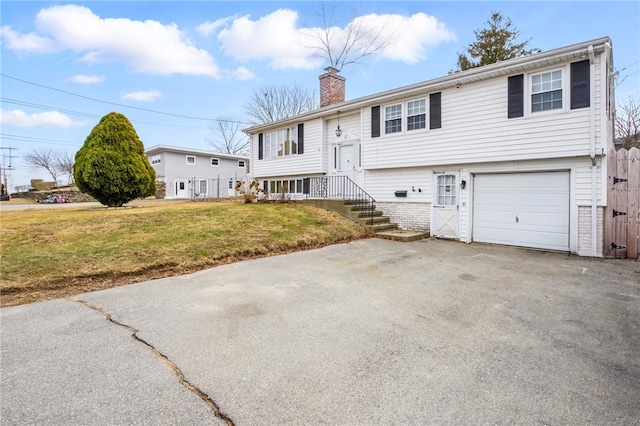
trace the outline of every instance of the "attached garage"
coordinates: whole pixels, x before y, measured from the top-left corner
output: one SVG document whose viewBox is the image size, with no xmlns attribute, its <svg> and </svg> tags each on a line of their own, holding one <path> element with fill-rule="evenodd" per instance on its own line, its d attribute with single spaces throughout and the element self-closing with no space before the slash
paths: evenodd
<svg viewBox="0 0 640 426">
<path fill-rule="evenodd" d="M 497 174 L 475 174 L 473 185 L 473 241 L 566 251 L 569 251 L 570 196 L 570 175 L 568 171 L 558 172 L 513 173 Z"/>
</svg>

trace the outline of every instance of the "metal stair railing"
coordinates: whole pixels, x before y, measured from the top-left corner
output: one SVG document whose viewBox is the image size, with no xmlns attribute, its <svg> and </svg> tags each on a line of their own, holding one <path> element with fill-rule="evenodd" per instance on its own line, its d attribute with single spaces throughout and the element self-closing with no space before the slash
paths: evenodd
<svg viewBox="0 0 640 426">
<path fill-rule="evenodd" d="M 373 225 L 373 221 L 375 208 L 375 199 L 368 194 L 367 192 L 346 176 L 321 176 L 315 177 L 305 178 L 303 185 L 305 194 L 307 198 L 336 199 L 340 199 L 347 201 L 359 211 L 369 213 L 369 225 Z"/>
</svg>

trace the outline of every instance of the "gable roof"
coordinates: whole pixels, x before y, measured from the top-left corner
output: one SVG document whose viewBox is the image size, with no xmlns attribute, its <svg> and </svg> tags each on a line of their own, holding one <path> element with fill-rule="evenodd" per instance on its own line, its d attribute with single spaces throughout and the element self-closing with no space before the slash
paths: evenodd
<svg viewBox="0 0 640 426">
<path fill-rule="evenodd" d="M 338 111 L 345 113 L 370 105 L 389 102 L 397 99 L 435 92 L 445 89 L 502 76 L 507 76 L 547 67 L 569 61 L 588 58 L 589 47 L 593 46 L 595 55 L 605 50 L 605 45 L 611 46 L 611 40 L 608 36 L 551 50 L 479 67 L 430 80 L 366 96 L 349 101 L 342 102 L 269 123 L 252 126 L 243 130 L 248 136 L 268 129 L 313 119 L 332 114 Z"/>
<path fill-rule="evenodd" d="M 196 155 L 219 158 L 234 160 L 249 160 L 249 156 L 241 156 L 228 154 L 224 154 L 216 152 L 204 150 L 199 150 L 180 147 L 176 147 L 163 145 L 158 145 L 150 148 L 144 151 L 145 155 L 154 155 L 159 154 L 163 152 L 170 152 L 188 155 Z"/>
</svg>

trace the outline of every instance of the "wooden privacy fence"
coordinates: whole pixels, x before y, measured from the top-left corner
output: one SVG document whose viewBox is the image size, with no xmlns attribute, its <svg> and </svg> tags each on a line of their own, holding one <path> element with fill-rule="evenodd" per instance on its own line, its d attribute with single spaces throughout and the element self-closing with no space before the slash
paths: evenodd
<svg viewBox="0 0 640 426">
<path fill-rule="evenodd" d="M 611 150 L 607 156 L 608 177 L 607 182 L 608 189 L 607 206 L 604 212 L 605 217 L 604 226 L 604 256 L 608 257 L 638 259 L 640 240 L 640 149 L 633 148 L 629 150 L 622 149 L 617 151 Z"/>
</svg>

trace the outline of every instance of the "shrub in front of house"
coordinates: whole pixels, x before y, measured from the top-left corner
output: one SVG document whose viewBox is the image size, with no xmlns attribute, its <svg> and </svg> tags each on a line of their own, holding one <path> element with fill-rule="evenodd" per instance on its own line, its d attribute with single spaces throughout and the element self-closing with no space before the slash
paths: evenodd
<svg viewBox="0 0 640 426">
<path fill-rule="evenodd" d="M 104 205 L 111 207 L 119 207 L 132 200 L 154 195 L 156 191 L 156 174 L 144 153 L 144 147 L 133 126 L 123 114 L 112 112 L 103 117 L 98 124 L 94 127 L 81 148 L 76 154 L 74 168 L 74 179 L 79 190 L 90 195 Z"/>
</svg>

